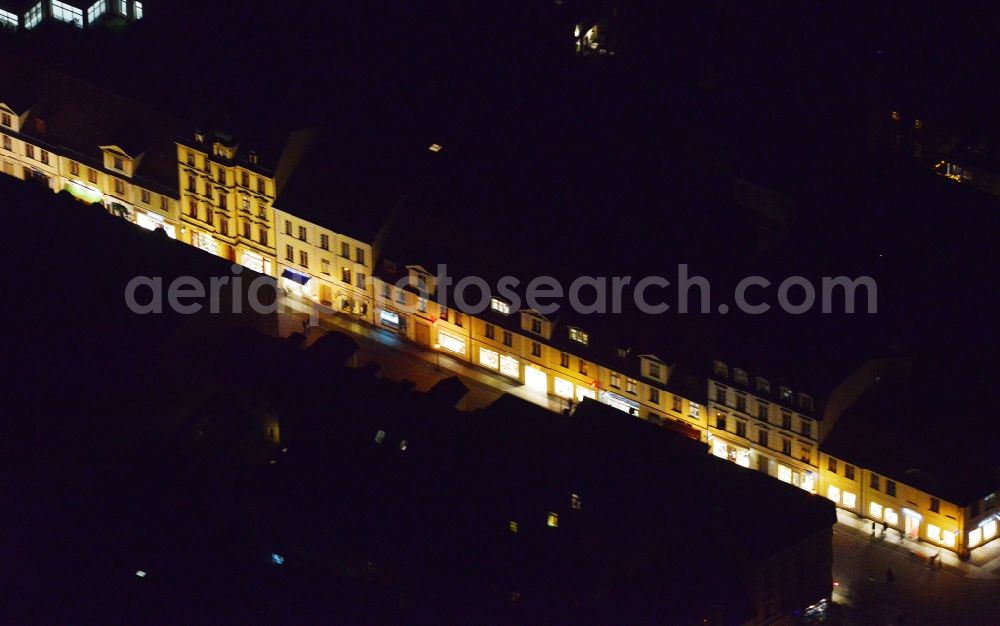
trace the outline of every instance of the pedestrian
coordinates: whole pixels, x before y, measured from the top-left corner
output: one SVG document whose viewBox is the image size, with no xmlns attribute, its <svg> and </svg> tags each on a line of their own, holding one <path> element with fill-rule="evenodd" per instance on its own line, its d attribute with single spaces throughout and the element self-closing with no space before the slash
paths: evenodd
<svg viewBox="0 0 1000 626">
<path fill-rule="evenodd" d="M 892 583 L 894 580 L 894 574 L 892 569 L 888 568 L 886 572 L 886 579 L 887 583 Z"/>
</svg>

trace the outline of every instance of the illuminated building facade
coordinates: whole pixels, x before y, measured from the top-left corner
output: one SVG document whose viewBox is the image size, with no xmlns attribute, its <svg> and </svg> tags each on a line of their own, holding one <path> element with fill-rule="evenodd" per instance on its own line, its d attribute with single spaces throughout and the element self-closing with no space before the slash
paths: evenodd
<svg viewBox="0 0 1000 626">
<path fill-rule="evenodd" d="M 181 127 L 175 120 L 125 99 L 57 74 L 33 71 L 5 57 L 0 57 L 0 69 L 11 85 L 34 85 L 31 92 L 6 91 L 0 95 L 0 171 L 9 176 L 36 182 L 55 192 L 65 191 L 85 203 L 102 205 L 110 212 L 151 230 L 162 228 L 171 238 L 179 234 L 177 178 L 173 155 L 173 138 Z"/>
<path fill-rule="evenodd" d="M 708 426 L 711 450 L 714 455 L 762 472 L 813 493 L 817 491 L 819 427 L 814 398 L 778 382 L 716 360 L 707 378 L 708 390 Z"/>
<path fill-rule="evenodd" d="M 141 20 L 144 16 L 148 5 L 147 0 L 0 0 L 0 28 L 32 30 L 48 21 L 67 24 L 80 28 L 93 26 L 103 21 L 116 18 L 131 21 Z"/>
</svg>

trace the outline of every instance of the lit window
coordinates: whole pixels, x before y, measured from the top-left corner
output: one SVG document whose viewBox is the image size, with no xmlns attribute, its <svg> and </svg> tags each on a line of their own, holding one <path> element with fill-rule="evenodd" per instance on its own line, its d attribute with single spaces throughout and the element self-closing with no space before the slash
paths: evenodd
<svg viewBox="0 0 1000 626">
<path fill-rule="evenodd" d="M 573 398 L 574 385 L 568 381 L 558 378 L 554 378 L 554 390 L 556 395 L 565 398 Z"/>
<path fill-rule="evenodd" d="M 117 0 L 118 8 L 118 13 L 123 16 L 127 16 L 127 0 Z"/>
<path fill-rule="evenodd" d="M 778 479 L 782 481 L 787 483 L 791 483 L 792 479 L 792 471 L 789 467 L 779 464 L 778 469 Z"/>
<path fill-rule="evenodd" d="M 510 314 L 511 311 L 509 303 L 506 302 L 498 298 L 491 298 L 491 309 L 500 313 L 506 314 Z"/>
<path fill-rule="evenodd" d="M 883 506 L 875 502 L 870 502 L 869 509 L 869 513 L 873 518 L 880 519 L 883 517 Z"/>
<path fill-rule="evenodd" d="M 884 511 L 884 518 L 887 524 L 895 526 L 899 525 L 899 517 L 898 512 L 891 508 L 886 508 Z"/>
<path fill-rule="evenodd" d="M 626 391 L 631 394 L 637 394 L 637 385 L 636 381 L 630 378 L 626 378 Z"/>
<path fill-rule="evenodd" d="M 690 402 L 689 407 L 689 413 L 690 417 L 695 418 L 700 418 L 700 405 L 694 402 Z"/>
<path fill-rule="evenodd" d="M 42 2 L 39 2 L 31 8 L 25 15 L 25 27 L 28 29 L 32 29 L 40 23 L 43 17 L 43 7 Z"/>
<path fill-rule="evenodd" d="M 783 401 L 791 401 L 793 394 L 792 390 L 786 387 L 782 386 L 780 389 L 780 396 Z"/>
<path fill-rule="evenodd" d="M 936 542 L 941 542 L 941 529 L 934 524 L 928 523 L 927 526 L 927 534 L 928 538 Z"/>
<path fill-rule="evenodd" d="M 945 545 L 949 547 L 954 547 L 956 542 L 956 533 L 952 531 L 944 531 L 942 534 L 942 538 L 941 542 Z"/>
<path fill-rule="evenodd" d="M 481 347 L 479 349 L 479 361 L 481 365 L 496 370 L 499 368 L 499 357 L 498 352 Z"/>
<path fill-rule="evenodd" d="M 578 494 L 571 494 L 570 501 L 572 509 L 577 510 L 582 510 L 582 502 Z"/>
<path fill-rule="evenodd" d="M 51 16 L 57 20 L 73 24 L 78 27 L 83 28 L 83 10 L 64 3 L 59 0 L 51 0 Z"/>
<path fill-rule="evenodd" d="M 547 520 L 547 525 L 554 528 L 558 526 L 559 521 L 558 518 L 558 514 L 553 512 L 549 512 Z"/>
<path fill-rule="evenodd" d="M 827 497 L 831 500 L 839 504 L 841 500 L 841 490 L 835 486 L 829 485 L 827 491 Z"/>
<path fill-rule="evenodd" d="M 0 9 L 0 27 L 5 27 L 17 30 L 18 26 L 18 18 L 16 14 Z M 4 126 L 9 126 L 9 123 L 4 122 Z M 5 120 L 9 118 L 5 115 Z"/>
<path fill-rule="evenodd" d="M 436 143 L 432 143 L 429 147 L 429 150 L 436 153 L 440 152 L 442 150 L 442 146 Z"/>
<path fill-rule="evenodd" d="M 518 523 L 515 521 L 509 521 L 509 528 L 510 532 L 516 534 L 518 531 Z"/>
<path fill-rule="evenodd" d="M 923 128 L 923 123 L 921 120 L 917 119 L 915 120 L 914 121 L 914 129 L 919 130 Z"/>
<path fill-rule="evenodd" d="M 987 523 L 982 526 L 982 532 L 984 540 L 991 540 L 997 535 L 998 525 L 997 521 L 994 519 Z"/>
<path fill-rule="evenodd" d="M 439 333 L 439 345 L 446 350 L 458 354 L 465 354 L 465 341 L 459 338 L 443 333 Z"/>
<path fill-rule="evenodd" d="M 842 502 L 843 506 L 854 509 L 856 507 L 857 499 L 857 495 L 851 492 L 845 491 L 842 494 Z"/>
<path fill-rule="evenodd" d="M 379 444 L 381 444 L 384 440 L 386 435 L 385 431 L 381 430 L 378 430 L 375 436 L 375 442 Z"/>
<path fill-rule="evenodd" d="M 138 0 L 134 3 L 135 19 L 138 20 L 143 18 L 143 5 L 141 1 Z"/>
<path fill-rule="evenodd" d="M 734 379 L 736 383 L 746 385 L 748 381 L 748 377 L 746 372 L 741 369 L 734 369 Z"/>
<path fill-rule="evenodd" d="M 901 117 L 899 112 L 897 111 L 891 111 L 890 114 L 890 119 L 895 122 L 896 122 L 900 121 Z"/>
<path fill-rule="evenodd" d="M 969 532 L 969 546 L 972 547 L 978 545 L 982 540 L 982 528 L 977 528 Z"/>
<path fill-rule="evenodd" d="M 587 345 L 589 341 L 589 335 L 585 332 L 577 328 L 569 328 L 569 338 L 582 344 Z"/>
</svg>

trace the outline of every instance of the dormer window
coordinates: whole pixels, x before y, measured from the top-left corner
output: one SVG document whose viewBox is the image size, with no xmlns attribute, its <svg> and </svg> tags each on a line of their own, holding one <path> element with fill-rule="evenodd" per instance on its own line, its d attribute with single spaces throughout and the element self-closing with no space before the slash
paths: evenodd
<svg viewBox="0 0 1000 626">
<path fill-rule="evenodd" d="M 124 161 L 122 157 L 118 156 L 113 156 L 113 168 L 119 171 L 124 171 Z"/>
<path fill-rule="evenodd" d="M 531 332 L 538 334 L 542 333 L 542 321 L 536 318 L 531 318 Z"/>
<path fill-rule="evenodd" d="M 46 124 L 44 120 L 40 118 L 35 118 L 35 126 L 36 132 L 44 134 L 46 131 Z"/>
<path fill-rule="evenodd" d="M 718 376 L 724 377 L 728 377 L 728 368 L 726 364 L 720 361 L 714 361 L 714 374 Z"/>
<path fill-rule="evenodd" d="M 755 382 L 757 391 L 767 394 L 770 394 L 771 388 L 768 380 L 758 377 L 755 380 Z"/>
<path fill-rule="evenodd" d="M 803 410 L 812 412 L 813 408 L 813 400 L 809 395 L 799 393 L 799 407 Z"/>
<path fill-rule="evenodd" d="M 748 377 L 746 371 L 739 369 L 734 369 L 733 373 L 734 381 L 738 384 L 746 385 L 748 381 Z"/>
<path fill-rule="evenodd" d="M 490 306 L 492 310 L 506 315 L 510 314 L 511 311 L 510 304 L 498 298 L 494 297 L 491 300 Z"/>
<path fill-rule="evenodd" d="M 250 151 L 248 158 L 250 163 L 256 166 L 259 162 L 259 155 L 254 151 Z"/>
<path fill-rule="evenodd" d="M 659 364 L 650 362 L 648 365 L 648 375 L 653 378 L 659 379 L 661 375 L 661 369 Z"/>
<path fill-rule="evenodd" d="M 782 401 L 790 402 L 792 400 L 793 394 L 792 390 L 786 387 L 782 386 L 778 389 L 780 389 L 780 397 Z"/>
<path fill-rule="evenodd" d="M 584 345 L 588 345 L 589 341 L 589 335 L 585 332 L 577 328 L 569 328 L 569 338 Z"/>
<path fill-rule="evenodd" d="M 8 113 L 3 113 L 0 117 L 0 123 L 5 127 L 11 128 L 12 124 L 12 116 Z"/>
<path fill-rule="evenodd" d="M 195 141 L 198 143 L 204 143 L 205 139 L 205 137 L 204 133 L 198 130 L 196 130 L 194 134 Z"/>
<path fill-rule="evenodd" d="M 623 359 L 627 357 L 628 351 L 627 349 L 623 348 L 617 348 L 616 353 L 618 357 Z"/>
</svg>

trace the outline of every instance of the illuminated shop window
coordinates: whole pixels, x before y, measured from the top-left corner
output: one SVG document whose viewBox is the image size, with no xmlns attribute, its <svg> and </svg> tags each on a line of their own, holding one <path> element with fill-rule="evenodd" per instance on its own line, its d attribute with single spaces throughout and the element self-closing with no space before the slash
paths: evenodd
<svg viewBox="0 0 1000 626">
<path fill-rule="evenodd" d="M 927 526 L 927 534 L 928 538 L 936 542 L 941 542 L 941 529 L 934 524 L 928 523 Z"/>
<path fill-rule="evenodd" d="M 570 382 L 560 378 L 554 378 L 554 390 L 556 395 L 565 398 L 572 398 L 574 391 L 574 385 Z"/>
<path fill-rule="evenodd" d="M 987 523 L 982 526 L 982 530 L 983 538 L 986 542 L 996 537 L 998 529 L 998 522 L 994 519 Z"/>
<path fill-rule="evenodd" d="M 784 482 L 791 483 L 792 479 L 792 471 L 789 467 L 779 464 L 778 469 L 778 478 Z"/>
<path fill-rule="evenodd" d="M 869 507 L 869 514 L 874 518 L 878 519 L 882 519 L 883 515 L 883 506 L 875 502 L 870 502 Z"/>
<path fill-rule="evenodd" d="M 835 486 L 829 485 L 827 491 L 827 497 L 831 500 L 838 503 L 841 501 L 841 490 Z"/>
<path fill-rule="evenodd" d="M 500 356 L 500 372 L 507 376 L 515 379 L 520 378 L 520 366 L 519 361 L 506 355 Z"/>
<path fill-rule="evenodd" d="M 479 349 L 479 361 L 481 365 L 495 370 L 499 368 L 499 357 L 498 352 L 481 347 Z"/>
<path fill-rule="evenodd" d="M 942 534 L 942 543 L 949 547 L 954 547 L 956 543 L 956 533 L 952 531 L 944 531 Z"/>
<path fill-rule="evenodd" d="M 585 398 L 596 399 L 597 395 L 593 389 L 578 385 L 576 386 L 577 400 L 581 401 Z"/>
<path fill-rule="evenodd" d="M 857 500 L 857 495 L 851 492 L 844 491 L 842 495 L 842 502 L 843 506 L 850 508 L 856 508 Z"/>
<path fill-rule="evenodd" d="M 442 348 L 457 354 L 465 354 L 465 341 L 459 338 L 448 335 L 443 333 L 439 333 L 439 343 Z"/>
<path fill-rule="evenodd" d="M 891 525 L 895 526 L 899 524 L 899 515 L 895 510 L 890 508 L 886 508 L 884 512 L 884 518 L 887 523 Z"/>
<path fill-rule="evenodd" d="M 982 542 L 982 537 L 983 537 L 981 528 L 977 528 L 969 532 L 969 546 L 972 547 L 977 545 Z"/>
</svg>

